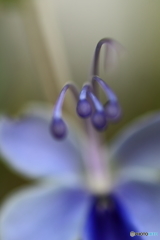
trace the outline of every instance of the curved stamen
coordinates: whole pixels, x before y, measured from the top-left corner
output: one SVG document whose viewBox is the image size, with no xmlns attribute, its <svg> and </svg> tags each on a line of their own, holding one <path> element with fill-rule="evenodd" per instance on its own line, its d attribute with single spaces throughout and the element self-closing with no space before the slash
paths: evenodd
<svg viewBox="0 0 160 240">
<path fill-rule="evenodd" d="M 82 89 L 79 97 L 79 101 L 77 107 L 77 112 L 81 117 L 86 118 L 90 116 L 91 116 L 92 110 L 90 102 L 88 100 L 88 96 L 92 102 L 93 106 L 94 106 L 95 112 L 93 113 L 91 118 L 93 126 L 98 130 L 103 130 L 106 128 L 107 124 L 107 122 L 103 105 L 101 103 L 98 99 L 94 94 L 90 85 L 89 84 L 85 84 Z"/>
<path fill-rule="evenodd" d="M 50 130 L 51 128 L 51 134 L 52 132 L 53 136 L 59 139 L 61 139 L 65 137 L 67 133 L 67 128 L 66 124 L 62 118 L 62 108 L 65 96 L 68 89 L 70 89 L 75 97 L 77 102 L 79 94 L 79 93 L 76 87 L 71 83 L 67 84 L 66 84 L 61 91 L 54 108 L 53 113 L 53 118 L 52 120 Z"/>
<path fill-rule="evenodd" d="M 112 90 L 98 75 L 99 60 L 100 52 L 102 46 L 104 43 L 107 47 L 111 47 L 116 50 L 122 46 L 113 39 L 105 38 L 98 42 L 95 52 L 94 56 L 92 74 L 91 80 L 92 84 L 85 84 L 82 89 L 79 96 L 79 93 L 74 85 L 70 83 L 66 84 L 61 91 L 61 92 L 55 105 L 53 113 L 53 117 L 51 125 L 51 131 L 53 135 L 57 138 L 62 138 L 66 135 L 67 129 L 66 125 L 62 117 L 62 108 L 65 96 L 68 89 L 70 89 L 78 102 L 76 110 L 79 116 L 83 118 L 91 117 L 92 123 L 95 128 L 99 130 L 103 130 L 107 125 L 107 120 L 111 120 L 113 121 L 117 119 L 120 115 L 121 111 L 116 94 Z M 109 100 L 106 105 L 103 106 L 98 98 L 97 99 L 95 84 L 98 83 L 104 91 Z M 95 110 L 92 114 L 92 107 Z M 108 58 L 108 54 L 104 57 Z"/>
<path fill-rule="evenodd" d="M 98 43 L 95 50 L 93 61 L 92 75 L 99 75 L 99 63 L 100 51 L 103 45 L 104 45 L 105 43 L 106 47 L 111 47 L 116 50 L 117 53 L 123 52 L 121 51 L 125 49 L 123 47 L 120 43 L 113 39 L 109 38 L 103 38 L 105 39 L 101 39 Z M 105 54 L 105 62 L 106 62 L 108 55 L 109 54 Z"/>
<path fill-rule="evenodd" d="M 104 45 L 102 44 L 110 45 L 108 44 L 113 44 L 114 40 L 109 38 L 103 38 L 105 39 L 101 39 L 98 43 L 95 50 L 93 61 L 93 65 L 92 74 L 95 75 L 100 75 L 98 74 L 99 68 L 98 70 L 99 64 L 99 59 L 101 47 Z"/>
<path fill-rule="evenodd" d="M 101 78 L 97 76 L 93 76 L 92 81 L 92 83 L 97 82 L 101 87 L 104 91 L 109 100 L 107 104 L 105 106 L 105 110 L 106 116 L 108 120 L 115 120 L 120 116 L 121 110 L 119 105 L 117 96 L 116 95 L 112 90 Z"/>
<path fill-rule="evenodd" d="M 93 84 L 95 81 L 98 82 L 98 83 L 104 91 L 110 102 L 118 102 L 118 99 L 116 95 L 112 90 L 107 84 L 107 83 L 102 80 L 99 76 L 93 76 L 92 81 Z"/>
<path fill-rule="evenodd" d="M 110 66 L 112 69 L 116 62 L 116 59 L 114 59 L 115 61 L 113 62 L 113 55 L 114 53 L 110 51 L 111 49 L 114 50 L 117 55 L 117 57 L 118 59 L 118 55 L 119 55 L 124 52 L 124 49 L 122 45 L 118 42 L 117 41 L 110 38 L 103 38 L 105 39 L 101 39 L 98 43 L 95 50 L 93 61 L 91 76 L 91 82 L 92 80 L 92 76 L 99 75 L 99 62 L 100 52 L 103 45 L 106 45 L 106 50 L 104 64 L 105 64 L 105 68 L 107 68 L 107 63 L 108 63 L 112 62 L 112 66 L 111 64 Z M 93 84 L 94 93 L 95 92 L 97 96 L 98 94 L 98 90 L 96 86 L 97 85 L 95 81 Z"/>
<path fill-rule="evenodd" d="M 89 89 L 88 94 L 89 96 L 92 101 L 92 103 L 93 103 L 96 110 L 96 111 L 100 112 L 104 112 L 104 108 L 100 101 L 98 99 L 93 93 L 93 91 L 92 93 Z"/>
<path fill-rule="evenodd" d="M 54 118 L 61 118 L 62 114 L 62 108 L 65 96 L 68 89 L 70 89 L 72 92 L 77 102 L 79 95 L 79 93 L 75 85 L 71 83 L 69 83 L 65 85 L 62 89 L 60 93 L 54 108 L 53 114 Z"/>
<path fill-rule="evenodd" d="M 87 118 L 87 117 L 91 116 L 92 110 L 92 108 L 90 102 L 88 100 L 88 96 L 89 96 L 93 104 L 96 111 L 104 112 L 104 108 L 100 101 L 98 99 L 93 93 L 93 91 L 90 85 L 89 84 L 85 84 L 82 89 L 79 96 L 79 100 L 77 106 L 77 112 L 79 116 L 83 118 Z"/>
</svg>

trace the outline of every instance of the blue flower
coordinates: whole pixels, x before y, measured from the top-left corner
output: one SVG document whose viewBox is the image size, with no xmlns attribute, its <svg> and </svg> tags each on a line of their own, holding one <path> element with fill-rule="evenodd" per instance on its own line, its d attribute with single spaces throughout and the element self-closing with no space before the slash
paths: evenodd
<svg viewBox="0 0 160 240">
<path fill-rule="evenodd" d="M 3 117 L 0 122 L 0 151 L 7 163 L 21 173 L 39 181 L 34 186 L 15 194 L 2 206 L 0 217 L 0 235 L 2 240 L 79 240 L 129 240 L 131 231 L 137 232 L 158 231 L 160 227 L 160 186 L 159 182 L 160 156 L 160 113 L 153 113 L 136 121 L 119 135 L 108 148 L 100 142 L 94 129 L 101 131 L 105 129 L 111 121 L 116 121 L 120 115 L 120 108 L 118 100 L 115 94 L 97 74 L 97 63 L 94 62 L 93 84 L 85 84 L 79 96 L 73 84 L 67 84 L 62 90 L 53 111 L 53 118 L 51 122 L 51 115 L 46 107 L 36 106 L 25 110 L 22 118 L 15 120 Z M 67 89 L 71 89 L 78 100 L 77 113 L 84 118 L 91 117 L 91 121 L 85 118 L 84 132 L 76 124 L 68 120 L 69 125 L 67 130 L 67 126 L 62 118 L 61 111 L 63 100 Z M 97 97 L 95 83 L 99 83 L 102 88 L 107 95 L 109 100 L 104 107 Z M 149 239 L 145 236 L 138 237 L 134 239 Z M 108 39 L 107 43 L 116 43 Z M 99 42 L 104 43 L 106 39 Z"/>
</svg>

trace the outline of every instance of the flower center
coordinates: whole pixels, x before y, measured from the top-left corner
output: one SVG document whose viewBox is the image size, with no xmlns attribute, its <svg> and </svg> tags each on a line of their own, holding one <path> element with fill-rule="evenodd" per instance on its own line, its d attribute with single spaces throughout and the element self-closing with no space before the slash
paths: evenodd
<svg viewBox="0 0 160 240">
<path fill-rule="evenodd" d="M 108 209 L 113 209 L 114 207 L 113 201 L 112 200 L 110 196 L 108 195 L 99 195 L 101 196 L 96 196 L 96 207 L 97 211 L 102 212 L 106 211 Z"/>
</svg>

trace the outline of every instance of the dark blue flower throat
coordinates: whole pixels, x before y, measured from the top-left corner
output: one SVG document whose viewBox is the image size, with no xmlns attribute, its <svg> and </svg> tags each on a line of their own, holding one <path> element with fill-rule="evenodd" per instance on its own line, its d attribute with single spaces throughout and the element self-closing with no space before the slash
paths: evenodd
<svg viewBox="0 0 160 240">
<path fill-rule="evenodd" d="M 84 85 L 80 92 L 73 83 L 69 83 L 64 86 L 58 98 L 54 108 L 53 114 L 53 118 L 51 124 L 51 132 L 54 137 L 58 139 L 62 139 L 66 136 L 67 132 L 67 127 L 62 117 L 62 108 L 65 96 L 68 89 L 70 89 L 75 97 L 76 105 L 76 111 L 79 117 L 86 119 L 87 118 L 91 118 L 91 123 L 96 130 L 100 131 L 104 131 L 108 126 L 108 122 L 112 122 L 116 121 L 120 118 L 121 114 L 121 109 L 116 95 L 113 91 L 98 75 L 99 60 L 100 52 L 101 48 L 103 44 L 107 47 L 112 47 L 114 48 L 117 43 L 116 41 L 111 39 L 106 38 L 99 41 L 95 50 L 93 62 L 93 68 L 91 74 L 91 78 L 89 82 Z M 107 98 L 107 102 L 104 104 L 102 104 L 98 97 L 97 90 L 98 84 L 104 92 Z"/>
<path fill-rule="evenodd" d="M 93 197 L 93 200 L 89 215 L 89 218 L 87 219 L 83 236 L 82 240 L 129 240 L 131 239 L 130 232 L 133 231 L 137 232 L 137 231 L 130 221 L 129 216 L 118 200 L 115 196 L 111 195 L 107 196 L 105 195 L 103 196 L 97 196 Z M 135 236 L 134 239 L 139 240 L 143 239 L 139 236 Z"/>
</svg>

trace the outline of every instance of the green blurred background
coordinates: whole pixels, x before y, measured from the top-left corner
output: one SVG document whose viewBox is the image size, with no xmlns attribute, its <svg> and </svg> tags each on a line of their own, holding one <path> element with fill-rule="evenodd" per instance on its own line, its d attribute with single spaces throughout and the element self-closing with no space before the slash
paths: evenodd
<svg viewBox="0 0 160 240">
<path fill-rule="evenodd" d="M 127 49 L 127 55 L 119 62 L 118 66 L 114 72 L 109 72 L 106 74 L 101 68 L 101 75 L 116 92 L 120 100 L 123 110 L 124 115 L 122 121 L 116 125 L 112 125 L 107 132 L 107 139 L 111 139 L 124 125 L 143 113 L 160 108 L 160 8 L 160 0 L 151 1 L 147 0 L 83 0 L 79 1 L 71 0 L 64 1 L 54 0 L 0 0 L 0 108 L 1 112 L 9 114 L 15 114 L 27 101 L 48 101 L 53 104 L 61 88 L 66 81 L 74 81 L 80 86 L 86 81 L 89 75 L 94 48 L 99 40 L 104 37 L 110 37 L 119 41 Z M 3 200 L 6 195 L 12 190 L 23 184 L 29 182 L 7 168 L 3 162 L 0 162 L 0 199 Z M 70 101 L 68 101 L 68 111 L 73 107 Z"/>
</svg>

